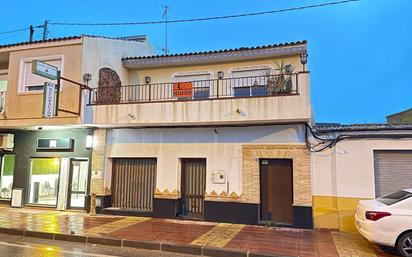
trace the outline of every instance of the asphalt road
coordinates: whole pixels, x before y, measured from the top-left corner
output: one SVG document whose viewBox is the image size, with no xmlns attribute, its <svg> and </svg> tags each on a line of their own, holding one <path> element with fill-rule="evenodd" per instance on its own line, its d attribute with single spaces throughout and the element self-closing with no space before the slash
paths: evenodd
<svg viewBox="0 0 412 257">
<path fill-rule="evenodd" d="M 0 234 L 0 257 L 49 257 L 119 257 L 193 257 L 193 255 L 186 255 L 154 251 L 126 248 L 78 243 L 32 238 Z"/>
</svg>

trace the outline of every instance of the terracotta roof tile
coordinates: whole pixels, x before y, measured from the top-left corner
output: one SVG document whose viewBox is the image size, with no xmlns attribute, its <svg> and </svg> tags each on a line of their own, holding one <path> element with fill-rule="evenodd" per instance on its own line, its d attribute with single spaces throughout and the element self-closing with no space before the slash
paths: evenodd
<svg viewBox="0 0 412 257">
<path fill-rule="evenodd" d="M 137 60 L 146 59 L 174 57 L 188 56 L 199 55 L 205 55 L 210 54 L 223 53 L 241 51 L 255 50 L 262 49 L 272 48 L 283 47 L 300 45 L 304 45 L 308 43 L 307 42 L 306 39 L 302 41 L 291 42 L 285 43 L 275 44 L 259 46 L 251 47 L 244 47 L 229 49 L 216 50 L 206 51 L 196 52 L 182 53 L 163 55 L 143 56 L 139 56 L 125 57 L 121 59 L 123 60 Z"/>
<path fill-rule="evenodd" d="M 82 37 L 80 36 L 70 36 L 66 37 L 62 37 L 49 39 L 43 40 L 36 40 L 31 42 L 27 41 L 23 42 L 19 42 L 10 44 L 0 45 L 0 48 L 5 48 L 18 46 L 27 45 L 31 45 L 43 43 L 56 42 L 70 40 L 79 39 Z"/>
<path fill-rule="evenodd" d="M 318 132 L 331 132 L 362 131 L 372 131 L 393 130 L 412 130 L 412 124 L 403 124 L 395 125 L 385 124 L 381 123 L 383 124 L 355 124 L 343 125 L 339 124 L 321 125 L 315 125 L 314 130 Z"/>
</svg>

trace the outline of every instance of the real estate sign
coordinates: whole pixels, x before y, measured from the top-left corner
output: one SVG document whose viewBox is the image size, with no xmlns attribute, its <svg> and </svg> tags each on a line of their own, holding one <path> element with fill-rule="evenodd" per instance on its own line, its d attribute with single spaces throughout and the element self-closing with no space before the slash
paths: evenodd
<svg viewBox="0 0 412 257">
<path fill-rule="evenodd" d="M 44 89 L 43 100 L 43 117 L 46 118 L 53 118 L 55 113 L 55 98 L 56 88 L 54 84 L 47 82 L 46 83 L 45 81 L 43 91 Z"/>
<path fill-rule="evenodd" d="M 32 63 L 32 73 L 52 80 L 57 80 L 58 78 L 58 69 L 57 67 L 38 60 L 33 60 Z"/>
<path fill-rule="evenodd" d="M 177 98 L 191 98 L 192 96 L 192 88 L 193 90 L 192 82 L 175 82 L 177 83 L 173 83 L 173 96 Z"/>
</svg>

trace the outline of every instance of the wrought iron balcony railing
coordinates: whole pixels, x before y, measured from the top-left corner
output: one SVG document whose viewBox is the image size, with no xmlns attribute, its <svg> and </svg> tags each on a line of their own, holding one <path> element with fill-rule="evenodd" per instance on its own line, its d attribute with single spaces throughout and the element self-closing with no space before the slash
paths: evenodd
<svg viewBox="0 0 412 257">
<path fill-rule="evenodd" d="M 129 85 L 117 87 L 102 87 L 91 89 L 89 97 L 89 104 L 94 105 L 105 105 L 112 104 L 135 103 L 158 102 L 167 101 L 185 101 L 206 100 L 236 98 L 260 97 L 277 96 L 289 96 L 298 94 L 298 77 L 299 73 L 287 74 L 269 75 L 249 77 L 229 78 L 180 82 L 157 83 L 149 84 Z"/>
</svg>

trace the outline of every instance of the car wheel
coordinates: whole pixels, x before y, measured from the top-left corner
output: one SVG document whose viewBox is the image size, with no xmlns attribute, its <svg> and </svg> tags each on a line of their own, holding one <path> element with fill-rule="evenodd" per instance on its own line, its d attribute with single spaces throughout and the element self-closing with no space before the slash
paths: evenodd
<svg viewBox="0 0 412 257">
<path fill-rule="evenodd" d="M 404 257 L 412 257 L 412 232 L 409 232 L 405 234 L 398 240 L 397 247 L 397 248 L 400 254 Z"/>
</svg>

